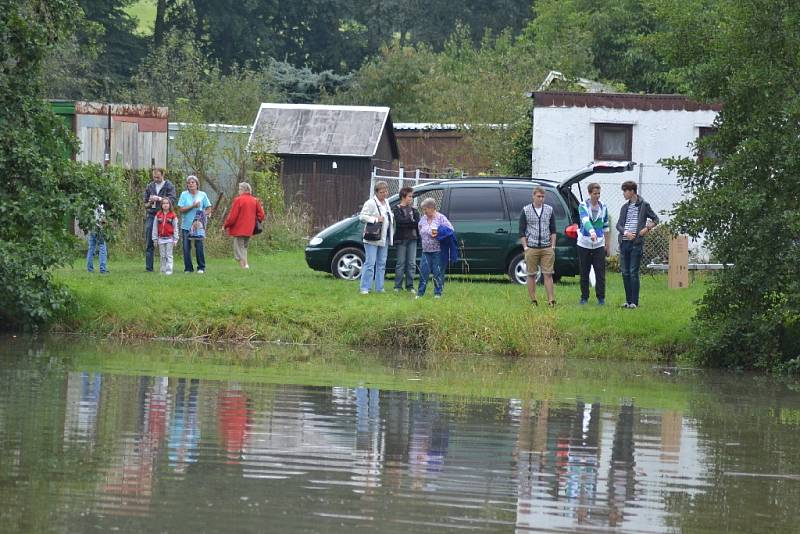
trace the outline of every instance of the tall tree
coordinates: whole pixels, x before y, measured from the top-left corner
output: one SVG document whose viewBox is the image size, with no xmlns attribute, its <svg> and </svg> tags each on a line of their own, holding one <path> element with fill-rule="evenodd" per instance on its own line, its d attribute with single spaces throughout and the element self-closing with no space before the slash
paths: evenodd
<svg viewBox="0 0 800 534">
<path fill-rule="evenodd" d="M 734 265 L 711 279 L 696 318 L 697 358 L 709 365 L 800 371 L 800 230 L 800 78 L 800 5 L 793 0 L 661 0 L 655 7 L 666 28 L 656 41 L 666 60 L 673 68 L 669 75 L 684 89 L 700 99 L 722 102 L 717 133 L 698 142 L 698 153 L 713 151 L 714 158 L 672 160 L 670 164 L 677 172 L 689 196 L 676 210 L 675 228 L 695 236 L 703 236 L 716 260 Z"/>
</svg>

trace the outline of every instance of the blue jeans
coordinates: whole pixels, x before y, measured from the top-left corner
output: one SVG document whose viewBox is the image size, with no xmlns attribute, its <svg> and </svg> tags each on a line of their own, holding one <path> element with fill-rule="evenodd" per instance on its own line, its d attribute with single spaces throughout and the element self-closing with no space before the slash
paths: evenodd
<svg viewBox="0 0 800 534">
<path fill-rule="evenodd" d="M 443 290 L 444 282 L 444 272 L 442 267 L 441 252 L 423 252 L 420 265 L 420 278 L 418 288 L 418 296 L 424 296 L 428 281 L 431 274 L 433 275 L 434 287 L 434 295 L 441 295 Z"/>
<path fill-rule="evenodd" d="M 397 252 L 394 289 L 402 289 L 404 274 L 405 278 L 406 289 L 412 290 L 416 265 L 415 264 L 418 240 L 414 239 L 402 240 L 396 242 Z"/>
<path fill-rule="evenodd" d="M 620 246 L 620 268 L 623 280 L 626 296 L 626 303 L 639 305 L 640 278 L 639 273 L 643 250 L 643 244 L 635 244 L 631 241 L 627 240 L 623 240 Z"/>
<path fill-rule="evenodd" d="M 364 244 L 365 252 L 365 260 L 360 283 L 360 291 L 368 291 L 372 288 L 373 278 L 375 282 L 375 292 L 382 292 L 384 288 L 385 270 L 388 251 L 388 246 L 380 246 L 367 243 Z"/>
<path fill-rule="evenodd" d="M 99 248 L 99 264 L 100 272 L 103 273 L 107 272 L 107 247 L 103 234 L 98 232 L 90 232 L 88 236 L 87 267 L 88 272 L 93 272 L 94 270 L 93 260 L 96 248 Z"/>
<path fill-rule="evenodd" d="M 145 251 L 146 271 L 151 272 L 153 271 L 154 257 L 154 243 L 152 239 L 152 229 L 156 215 L 147 213 L 145 221 Z"/>
<path fill-rule="evenodd" d="M 191 245 L 193 241 L 195 244 L 195 249 L 197 260 L 197 264 L 198 270 L 205 270 L 204 243 L 202 239 L 189 240 L 189 230 L 182 229 L 182 245 L 184 265 L 184 272 L 192 272 L 194 271 L 191 254 Z"/>
</svg>

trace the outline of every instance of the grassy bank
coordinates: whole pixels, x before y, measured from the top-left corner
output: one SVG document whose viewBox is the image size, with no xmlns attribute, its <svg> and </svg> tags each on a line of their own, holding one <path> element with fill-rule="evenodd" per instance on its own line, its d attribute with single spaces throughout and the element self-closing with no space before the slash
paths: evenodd
<svg viewBox="0 0 800 534">
<path fill-rule="evenodd" d="M 57 271 L 57 279 L 66 284 L 76 296 L 76 309 L 54 326 L 55 330 L 106 336 L 142 338 L 200 338 L 231 341 L 257 340 L 293 342 L 454 353 L 490 353 L 515 356 L 577 356 L 582 357 L 665 360 L 680 354 L 692 343 L 687 329 L 697 299 L 702 293 L 701 281 L 684 291 L 667 290 L 665 276 L 642 278 L 642 307 L 636 311 L 619 309 L 623 293 L 619 275 L 610 275 L 607 307 L 578 306 L 579 290 L 577 279 L 566 279 L 556 287 L 557 308 L 531 307 L 523 288 L 498 277 L 456 277 L 448 279 L 443 300 L 434 301 L 430 296 L 416 302 L 410 293 L 359 296 L 357 286 L 308 269 L 299 251 L 251 258 L 251 271 L 242 271 L 233 259 L 211 259 L 205 275 L 176 273 L 170 277 L 144 272 L 142 260 L 111 260 L 107 276 L 86 273 L 80 260 L 73 268 Z"/>
</svg>

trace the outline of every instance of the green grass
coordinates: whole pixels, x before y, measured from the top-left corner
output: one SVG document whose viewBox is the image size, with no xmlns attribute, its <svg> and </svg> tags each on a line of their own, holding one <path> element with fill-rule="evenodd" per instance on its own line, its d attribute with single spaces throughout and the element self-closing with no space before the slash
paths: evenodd
<svg viewBox="0 0 800 534">
<path fill-rule="evenodd" d="M 141 35 L 152 35 L 154 31 L 154 26 L 156 15 L 156 4 L 155 0 L 138 0 L 127 7 L 126 12 L 138 21 L 137 32 Z"/>
<path fill-rule="evenodd" d="M 251 258 L 251 271 L 242 271 L 233 259 L 210 259 L 206 275 L 181 273 L 179 254 L 176 258 L 177 272 L 170 277 L 144 272 L 142 260 L 110 260 L 110 276 L 86 273 L 80 260 L 73 268 L 57 270 L 56 277 L 74 292 L 77 304 L 74 310 L 55 325 L 55 330 L 121 338 L 167 338 L 233 341 L 273 341 L 442 353 L 486 353 L 511 356 L 568 356 L 665 361 L 683 353 L 692 343 L 688 325 L 702 291 L 702 280 L 685 290 L 667 290 L 665 276 L 642 277 L 642 307 L 636 311 L 619 309 L 623 293 L 619 274 L 609 275 L 607 307 L 577 305 L 579 290 L 577 279 L 566 279 L 556 287 L 557 309 L 530 306 L 524 287 L 512 284 L 502 277 L 449 277 L 441 301 L 427 297 L 416 301 L 410 293 L 391 293 L 391 281 L 387 294 L 358 295 L 358 285 L 333 279 L 330 275 L 309 270 L 300 252 L 284 252 Z"/>
</svg>

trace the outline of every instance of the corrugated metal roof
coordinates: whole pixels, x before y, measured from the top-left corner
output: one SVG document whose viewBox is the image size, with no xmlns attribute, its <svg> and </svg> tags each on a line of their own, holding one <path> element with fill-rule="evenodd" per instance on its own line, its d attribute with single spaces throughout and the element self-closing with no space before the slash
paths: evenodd
<svg viewBox="0 0 800 534">
<path fill-rule="evenodd" d="M 715 111 L 721 110 L 721 104 L 696 102 L 682 95 L 660 94 L 597 93 L 559 92 L 536 92 L 532 95 L 535 107 L 583 107 L 621 109 L 633 109 L 649 111 L 671 110 L 690 111 L 710 110 Z"/>
<path fill-rule="evenodd" d="M 168 107 L 153 106 L 141 104 L 107 104 L 96 102 L 75 101 L 75 113 L 93 115 L 107 115 L 110 109 L 111 114 L 117 116 L 125 116 L 147 118 L 168 119 Z"/>
<path fill-rule="evenodd" d="M 394 129 L 396 130 L 458 130 L 464 128 L 464 125 L 453 124 L 445 123 L 447 124 L 429 123 L 394 123 Z"/>
<path fill-rule="evenodd" d="M 270 151 L 279 154 L 348 156 L 355 157 L 371 157 L 375 155 L 383 133 L 386 126 L 393 152 L 397 158 L 397 148 L 388 107 L 315 105 L 309 104 L 283 104 L 263 103 L 254 124 L 249 143 L 252 150 L 255 141 L 268 140 Z"/>
</svg>

